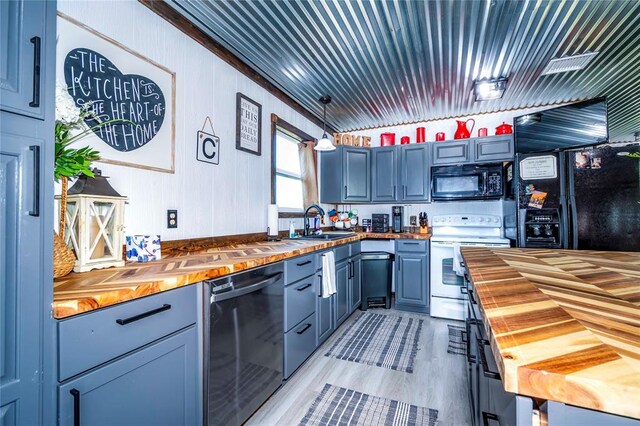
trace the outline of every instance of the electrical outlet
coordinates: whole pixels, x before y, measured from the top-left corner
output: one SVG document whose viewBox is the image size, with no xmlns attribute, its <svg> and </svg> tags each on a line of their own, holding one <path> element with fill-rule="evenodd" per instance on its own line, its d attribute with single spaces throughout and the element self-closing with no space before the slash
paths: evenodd
<svg viewBox="0 0 640 426">
<path fill-rule="evenodd" d="M 177 228 L 178 226 L 178 214 L 177 210 L 167 210 L 167 228 Z"/>
</svg>

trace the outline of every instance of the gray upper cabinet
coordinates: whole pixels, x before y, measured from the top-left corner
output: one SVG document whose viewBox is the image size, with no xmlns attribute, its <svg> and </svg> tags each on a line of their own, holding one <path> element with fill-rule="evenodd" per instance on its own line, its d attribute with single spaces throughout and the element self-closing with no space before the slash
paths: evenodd
<svg viewBox="0 0 640 426">
<path fill-rule="evenodd" d="M 398 150 L 394 146 L 390 147 L 371 148 L 372 160 L 372 202 L 383 202 L 387 201 L 394 202 L 397 200 L 398 177 Z"/>
<path fill-rule="evenodd" d="M 197 380 L 197 337 L 195 325 L 123 357 L 66 383 L 59 387 L 59 422 L 61 426 L 70 425 L 111 425 L 115 424 L 144 425 L 195 425 L 198 421 L 199 398 Z"/>
<path fill-rule="evenodd" d="M 463 140 L 459 140 L 443 142 L 436 142 L 432 144 L 433 149 L 432 156 L 432 165 L 438 165 L 465 164 L 471 162 L 473 157 L 471 152 L 473 147 L 471 139 L 465 139 Z"/>
<path fill-rule="evenodd" d="M 511 161 L 514 159 L 514 140 L 513 135 L 508 135 L 494 136 L 483 138 L 478 138 L 473 140 L 474 150 L 474 162 L 477 163 L 488 162 Z"/>
<path fill-rule="evenodd" d="M 46 82 L 45 76 L 45 55 L 55 55 L 55 45 L 49 46 L 45 37 L 45 26 L 46 1 L 30 1 L 6 0 L 0 2 L 0 37 L 1 42 L 0 71 L 0 110 L 7 111 L 40 119 L 44 119 L 44 86 Z"/>
<path fill-rule="evenodd" d="M 403 201 L 428 201 L 430 197 L 430 182 L 429 159 L 429 144 L 416 144 L 412 145 L 402 146 L 400 150 L 401 155 L 400 168 L 400 180 L 401 188 L 398 200 Z"/>
<path fill-rule="evenodd" d="M 360 148 L 340 146 L 335 151 L 323 152 L 321 156 L 321 202 L 326 203 L 359 202 L 367 202 L 371 200 L 371 166 L 370 157 L 371 153 L 369 148 Z"/>
<path fill-rule="evenodd" d="M 345 190 L 345 194 L 344 201 L 371 201 L 371 190 L 370 181 L 371 177 L 370 160 L 370 149 L 348 148 L 344 148 L 343 157 L 343 168 L 345 176 L 344 184 Z"/>
</svg>

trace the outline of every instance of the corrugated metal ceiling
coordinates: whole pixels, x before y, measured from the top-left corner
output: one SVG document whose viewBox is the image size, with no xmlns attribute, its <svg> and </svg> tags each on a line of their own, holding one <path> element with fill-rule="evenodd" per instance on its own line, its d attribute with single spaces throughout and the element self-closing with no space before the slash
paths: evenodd
<svg viewBox="0 0 640 426">
<path fill-rule="evenodd" d="M 343 131 L 552 104 L 608 96 L 611 138 L 640 131 L 640 0 L 541 1 L 486 0 L 482 1 L 303 1 L 167 0 L 169 4 L 316 115 L 322 117 L 321 95 L 330 94 L 334 100 L 327 109 L 328 123 Z M 585 70 L 540 77 L 542 70 L 551 58 L 588 52 L 600 52 Z M 471 87 L 474 79 L 501 76 L 509 77 L 506 93 L 501 100 L 475 102 Z"/>
</svg>

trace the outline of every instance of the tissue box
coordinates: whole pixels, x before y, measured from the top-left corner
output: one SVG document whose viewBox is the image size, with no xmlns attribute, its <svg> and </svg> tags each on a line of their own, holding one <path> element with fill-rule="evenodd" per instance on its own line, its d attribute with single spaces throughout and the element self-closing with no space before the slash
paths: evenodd
<svg viewBox="0 0 640 426">
<path fill-rule="evenodd" d="M 146 262 L 161 259 L 161 240 L 160 235 L 135 235 L 131 236 L 126 236 L 126 261 Z"/>
</svg>

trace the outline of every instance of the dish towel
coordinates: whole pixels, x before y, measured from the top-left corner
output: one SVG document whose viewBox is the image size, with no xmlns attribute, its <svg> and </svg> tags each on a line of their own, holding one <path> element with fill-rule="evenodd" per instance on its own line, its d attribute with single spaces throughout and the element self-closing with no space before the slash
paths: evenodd
<svg viewBox="0 0 640 426">
<path fill-rule="evenodd" d="M 333 252 L 330 251 L 322 255 L 322 297 L 326 299 L 337 292 L 336 283 L 335 257 Z"/>
<path fill-rule="evenodd" d="M 465 272 L 465 268 L 466 267 L 462 266 L 463 261 L 462 256 L 460 252 L 460 244 L 453 244 L 453 263 L 452 268 L 455 273 L 460 276 L 464 276 Z"/>
</svg>

